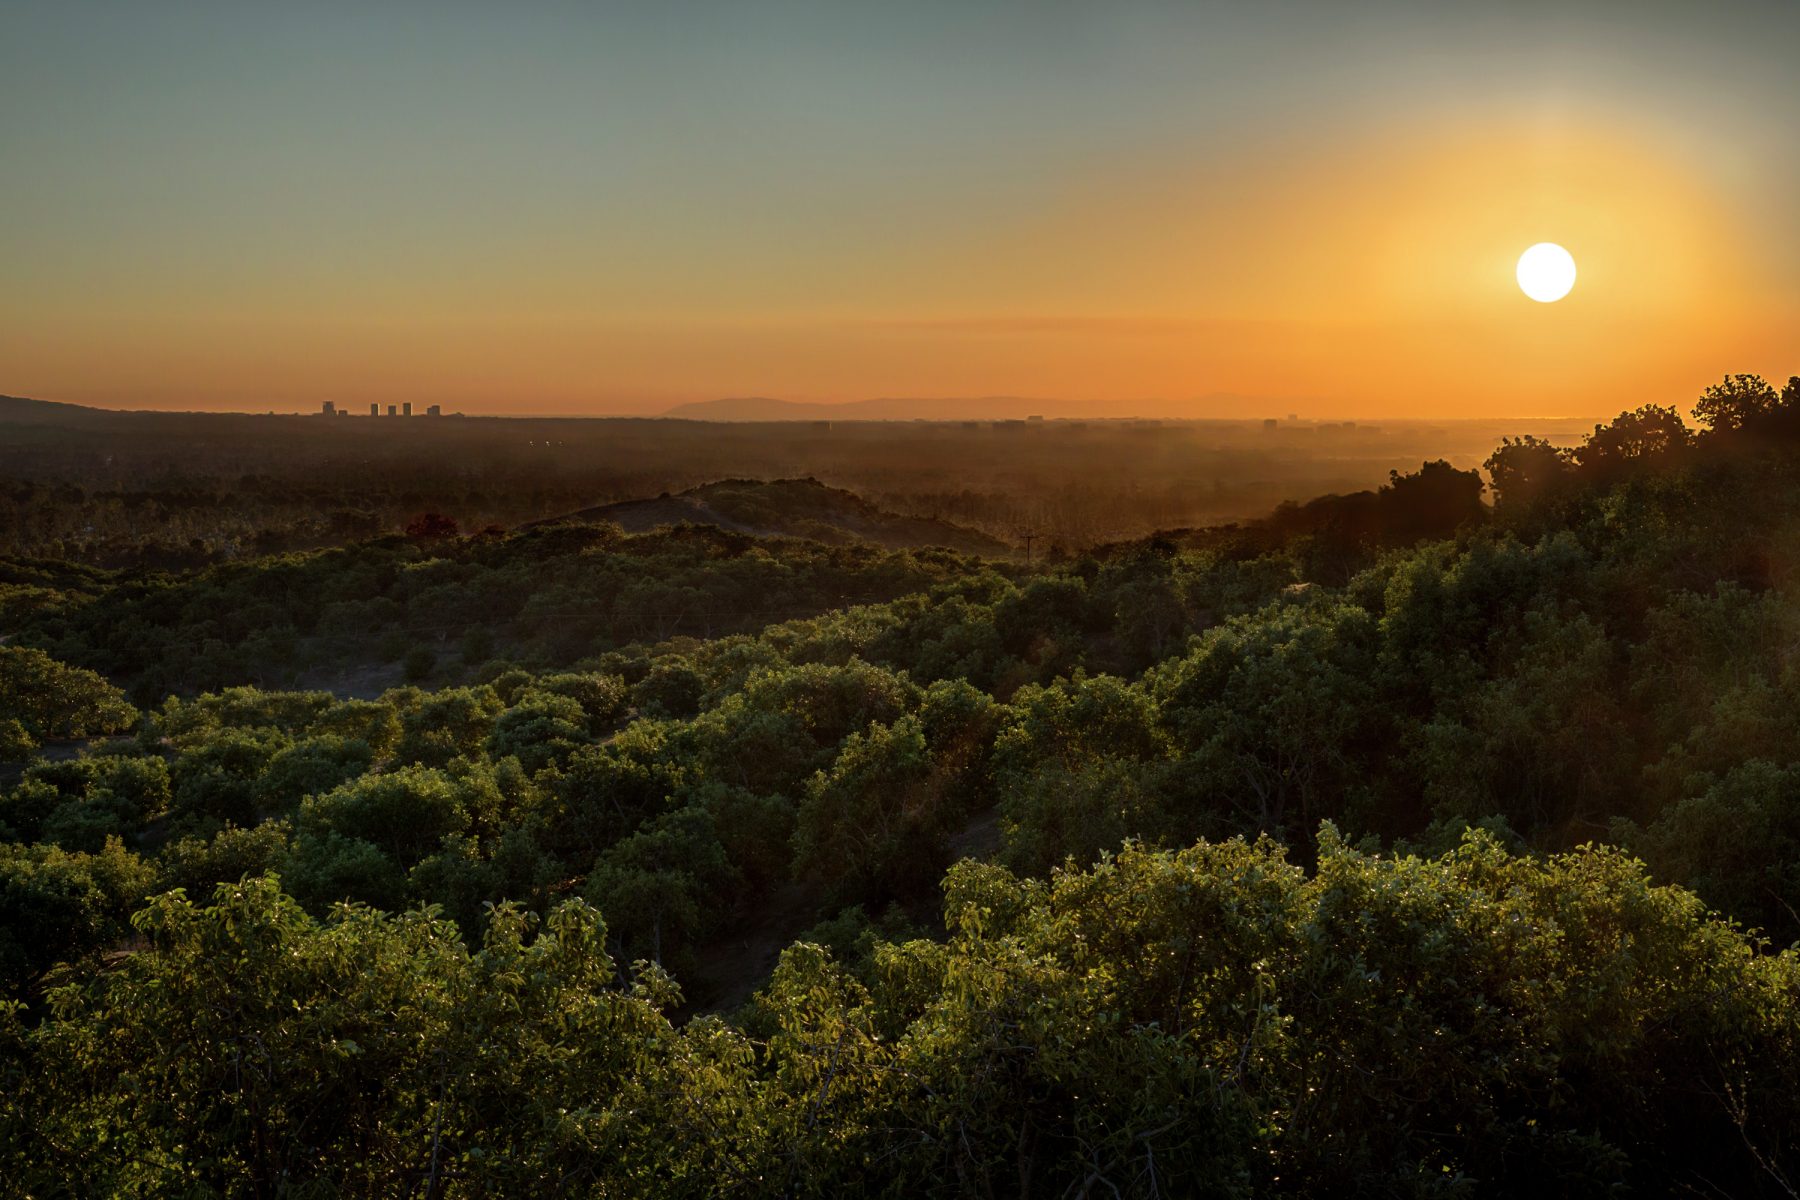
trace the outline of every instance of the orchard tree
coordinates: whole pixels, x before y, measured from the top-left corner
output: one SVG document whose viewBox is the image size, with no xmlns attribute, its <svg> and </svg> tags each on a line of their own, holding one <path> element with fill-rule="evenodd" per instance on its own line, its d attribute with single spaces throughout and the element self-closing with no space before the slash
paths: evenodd
<svg viewBox="0 0 1800 1200">
<path fill-rule="evenodd" d="M 891 725 L 875 725 L 846 739 L 835 761 L 808 783 L 797 817 L 794 870 L 797 877 L 820 881 L 851 899 L 913 891 L 940 873 L 947 860 L 946 840 L 957 814 L 934 784 L 924 730 L 916 717 L 906 715 Z"/>
<path fill-rule="evenodd" d="M 0 1102 L 10 1135 L 31 1149 L 14 1184 L 32 1193 L 265 1195 L 355 1192 L 371 1196 L 553 1195 L 580 1179 L 604 1195 L 622 1189 L 664 1143 L 649 1080 L 676 1035 L 649 997 L 666 1002 L 678 994 L 654 972 L 637 995 L 620 990 L 598 914 L 578 901 L 554 909 L 535 933 L 527 916 L 505 905 L 492 913 L 479 948 L 469 949 L 450 922 L 425 911 L 393 917 L 349 906 L 315 921 L 265 877 L 220 887 L 203 907 L 174 892 L 158 898 L 132 921 L 147 947 L 109 972 L 69 984 L 53 996 L 52 1018 L 28 1035 L 25 1052 L 36 1086 Z"/>
<path fill-rule="evenodd" d="M 119 732 L 134 724 L 138 716 L 121 691 L 94 672 L 66 665 L 38 649 L 0 644 L 0 755 L 18 760 L 46 739 L 75 739 Z"/>
</svg>

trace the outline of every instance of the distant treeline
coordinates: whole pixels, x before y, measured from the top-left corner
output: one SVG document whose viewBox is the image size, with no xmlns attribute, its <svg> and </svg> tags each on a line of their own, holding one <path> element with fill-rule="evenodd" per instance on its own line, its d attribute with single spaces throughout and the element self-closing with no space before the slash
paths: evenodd
<svg viewBox="0 0 1800 1200">
<path fill-rule="evenodd" d="M 904 516 L 953 521 L 1017 546 L 1028 533 L 1039 551 L 1058 544 L 1071 551 L 1152 532 L 1258 516 L 1288 498 L 1365 487 L 1429 457 L 1473 465 L 1514 422 L 1399 424 L 1383 428 L 1283 423 L 1271 432 L 1252 422 L 1033 422 L 1007 432 L 983 422 L 918 422 L 727 424 L 664 420 L 388 419 L 105 412 L 0 398 L 0 553 L 120 568 L 183 569 L 228 559 L 340 545 L 399 529 L 421 512 L 446 514 L 467 531 L 517 525 L 609 503 L 653 497 L 729 478 L 814 477 Z"/>
</svg>

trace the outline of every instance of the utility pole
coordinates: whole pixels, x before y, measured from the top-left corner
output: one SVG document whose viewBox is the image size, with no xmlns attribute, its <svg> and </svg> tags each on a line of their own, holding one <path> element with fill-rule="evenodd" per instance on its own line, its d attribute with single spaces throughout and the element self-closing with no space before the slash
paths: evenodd
<svg viewBox="0 0 1800 1200">
<path fill-rule="evenodd" d="M 1024 543 L 1027 556 L 1027 565 L 1030 566 L 1032 562 L 1032 546 L 1033 542 L 1043 536 L 1031 531 L 1024 531 L 1019 536 Z"/>
</svg>

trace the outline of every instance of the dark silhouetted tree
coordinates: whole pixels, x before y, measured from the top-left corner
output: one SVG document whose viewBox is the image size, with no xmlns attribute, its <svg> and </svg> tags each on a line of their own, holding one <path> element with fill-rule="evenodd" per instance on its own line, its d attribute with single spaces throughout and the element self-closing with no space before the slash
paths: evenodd
<svg viewBox="0 0 1800 1200">
<path fill-rule="evenodd" d="M 1693 407 L 1694 416 L 1715 433 L 1729 433 L 1739 431 L 1752 431 L 1774 413 L 1780 402 L 1776 390 L 1759 376 L 1750 373 L 1725 376 L 1721 383 L 1708 386 Z"/>
<path fill-rule="evenodd" d="M 415 516 L 407 522 L 404 528 L 406 536 L 415 540 L 432 541 L 455 537 L 459 530 L 457 522 L 452 518 L 438 512 L 427 512 Z"/>
<path fill-rule="evenodd" d="M 1572 455 L 1583 473 L 1594 479 L 1610 478 L 1636 466 L 1668 463 L 1693 446 L 1694 436 L 1673 407 L 1646 405 L 1633 411 L 1622 413 L 1610 424 L 1597 426 L 1588 440 Z"/>
<path fill-rule="evenodd" d="M 1516 439 L 1503 437 L 1501 444 L 1482 465 L 1488 473 L 1497 509 L 1516 508 L 1533 502 L 1560 489 L 1573 476 L 1574 452 L 1532 435 L 1526 435 Z"/>
</svg>

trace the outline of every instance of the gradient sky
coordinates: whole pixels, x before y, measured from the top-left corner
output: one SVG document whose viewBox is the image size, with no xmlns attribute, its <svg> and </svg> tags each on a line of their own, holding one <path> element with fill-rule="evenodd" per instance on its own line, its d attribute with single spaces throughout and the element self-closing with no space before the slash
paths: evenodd
<svg viewBox="0 0 1800 1200">
<path fill-rule="evenodd" d="M 492 4 L 0 3 L 0 392 L 120 407 L 282 410 L 409 400 L 480 412 L 654 412 L 681 401 L 747 394 L 810 400 L 1005 394 L 1092 400 L 1098 413 L 1357 416 L 1605 415 L 1644 401 L 1685 403 L 1722 372 L 1800 373 L 1800 3 L 1444 2 L 817 3 Z M 1580 264 L 1576 291 L 1553 306 L 1526 300 L 1512 279 L 1516 255 L 1541 239 L 1564 243 Z"/>
</svg>

